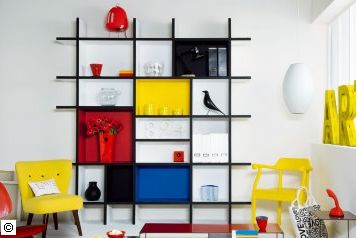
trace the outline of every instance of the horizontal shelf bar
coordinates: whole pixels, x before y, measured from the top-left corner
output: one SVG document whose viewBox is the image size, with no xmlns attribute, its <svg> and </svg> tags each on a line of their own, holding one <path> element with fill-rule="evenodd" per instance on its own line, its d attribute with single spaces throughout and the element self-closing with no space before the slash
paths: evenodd
<svg viewBox="0 0 358 238">
<path fill-rule="evenodd" d="M 94 201 L 95 202 L 86 201 L 82 203 L 85 205 L 104 205 L 105 203 L 104 202 L 100 202 Z"/>
<path fill-rule="evenodd" d="M 132 41 L 135 39 L 133 38 L 123 38 L 101 37 L 79 37 L 79 40 L 82 41 Z"/>
<path fill-rule="evenodd" d="M 230 202 L 226 201 L 227 202 L 223 201 L 219 202 L 221 201 L 215 202 L 194 202 L 193 200 L 192 204 L 195 205 L 228 205 L 229 203 Z"/>
<path fill-rule="evenodd" d="M 226 162 L 224 163 L 217 162 L 213 163 L 204 163 L 194 162 L 196 163 L 192 163 L 192 165 L 197 166 L 223 166 L 227 165 L 226 166 L 230 164 Z"/>
<path fill-rule="evenodd" d="M 242 79 L 246 80 L 247 79 L 251 79 L 251 76 L 231 76 L 231 79 Z"/>
<path fill-rule="evenodd" d="M 78 163 L 72 163 L 73 165 L 84 166 L 119 166 L 117 165 L 122 166 L 132 166 L 135 164 L 131 163 L 126 163 L 122 162 L 124 163 L 118 162 L 109 163 L 93 162 L 87 162 L 89 163 L 84 162 L 80 162 Z"/>
<path fill-rule="evenodd" d="M 190 117 L 195 118 L 228 118 L 231 116 L 227 115 L 193 115 Z"/>
<path fill-rule="evenodd" d="M 248 162 L 240 162 L 236 163 L 234 162 L 232 163 L 231 164 L 231 165 L 236 166 L 251 166 L 252 163 Z"/>
<path fill-rule="evenodd" d="M 134 117 L 139 118 L 190 118 L 190 115 L 137 115 Z"/>
<path fill-rule="evenodd" d="M 251 37 L 232 37 L 234 38 L 230 38 L 230 40 L 235 41 L 251 41 L 252 40 Z"/>
<path fill-rule="evenodd" d="M 160 201 L 162 202 L 136 202 L 136 204 L 141 205 L 159 205 L 164 204 L 162 205 L 175 204 L 190 204 L 190 202 L 188 201 L 166 201 L 168 202 L 164 201 Z"/>
<path fill-rule="evenodd" d="M 165 163 L 157 163 L 151 162 L 153 163 L 136 163 L 137 166 L 174 166 L 172 167 L 179 166 L 190 166 L 190 163 L 183 162 L 179 162 Z"/>
<path fill-rule="evenodd" d="M 136 139 L 137 142 L 189 142 L 192 140 L 190 139 Z"/>
<path fill-rule="evenodd" d="M 56 76 L 56 79 L 68 79 L 66 80 L 71 79 L 76 79 L 76 76 Z"/>
<path fill-rule="evenodd" d="M 111 205 L 122 204 L 129 205 L 134 204 L 133 200 L 132 202 L 120 202 L 122 201 L 114 202 L 108 202 L 107 200 L 106 204 Z"/>
<path fill-rule="evenodd" d="M 231 118 L 250 118 L 253 116 L 249 115 L 231 115 Z"/>
<path fill-rule="evenodd" d="M 231 204 L 236 205 L 251 205 L 251 201 L 240 201 L 242 202 L 237 201 L 235 202 L 231 202 Z"/>
<path fill-rule="evenodd" d="M 177 76 L 136 76 L 135 78 L 140 80 L 144 80 L 148 79 L 153 80 L 151 79 L 156 80 L 161 80 L 165 79 L 164 80 L 168 79 L 177 80 L 188 80 L 192 78 L 193 77 Z"/>
<path fill-rule="evenodd" d="M 149 38 L 145 37 L 147 38 L 137 38 L 134 40 L 141 41 L 170 41 L 174 39 L 170 38 L 162 38 L 148 37 Z"/>
<path fill-rule="evenodd" d="M 56 109 L 76 109 L 76 106 L 56 106 Z"/>
<path fill-rule="evenodd" d="M 59 41 L 71 41 L 76 40 L 76 37 L 56 37 L 56 40 Z"/>
<path fill-rule="evenodd" d="M 134 77 L 135 76 L 130 77 L 116 76 L 101 76 L 97 77 L 93 76 L 79 76 L 79 79 L 90 79 L 88 80 L 93 79 L 133 79 Z"/>
</svg>

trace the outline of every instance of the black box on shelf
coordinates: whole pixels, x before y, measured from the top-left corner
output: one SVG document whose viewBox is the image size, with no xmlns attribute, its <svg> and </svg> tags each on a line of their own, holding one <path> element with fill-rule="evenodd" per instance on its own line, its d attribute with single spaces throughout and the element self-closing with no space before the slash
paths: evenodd
<svg viewBox="0 0 358 238">
<path fill-rule="evenodd" d="M 218 76 L 227 76 L 227 49 L 225 48 L 218 48 Z"/>
<path fill-rule="evenodd" d="M 218 76 L 218 53 L 217 48 L 208 48 L 208 66 L 209 76 Z"/>
</svg>

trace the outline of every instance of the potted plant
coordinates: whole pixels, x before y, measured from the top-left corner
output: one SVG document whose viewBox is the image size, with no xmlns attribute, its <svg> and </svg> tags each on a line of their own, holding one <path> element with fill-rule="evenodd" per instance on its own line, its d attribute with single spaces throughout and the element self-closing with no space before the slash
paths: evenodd
<svg viewBox="0 0 358 238">
<path fill-rule="evenodd" d="M 114 149 L 114 145 L 116 136 L 123 128 L 122 124 L 105 117 L 100 117 L 96 119 L 90 119 L 87 123 L 87 136 L 98 136 L 99 148 L 99 158 L 100 162 L 106 163 L 110 163 L 113 159 Z"/>
</svg>

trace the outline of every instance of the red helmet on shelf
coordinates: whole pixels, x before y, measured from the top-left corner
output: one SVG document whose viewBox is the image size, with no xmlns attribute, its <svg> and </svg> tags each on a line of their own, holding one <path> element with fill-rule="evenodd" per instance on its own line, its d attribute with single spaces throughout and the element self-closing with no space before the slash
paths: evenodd
<svg viewBox="0 0 358 238">
<path fill-rule="evenodd" d="M 111 8 L 109 12 L 108 13 L 106 21 L 106 27 L 109 31 L 122 32 L 127 30 L 128 26 L 128 22 L 127 15 L 124 9 L 118 6 L 114 6 L 116 7 Z"/>
</svg>

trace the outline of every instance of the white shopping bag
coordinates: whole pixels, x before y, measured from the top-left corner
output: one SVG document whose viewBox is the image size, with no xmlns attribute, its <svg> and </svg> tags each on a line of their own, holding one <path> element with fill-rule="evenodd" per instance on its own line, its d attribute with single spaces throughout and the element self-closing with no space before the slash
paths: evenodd
<svg viewBox="0 0 358 238">
<path fill-rule="evenodd" d="M 313 197 L 306 187 L 300 187 L 297 191 L 296 199 L 292 202 L 289 208 L 289 212 L 291 219 L 292 223 L 294 227 L 296 237 L 301 238 L 327 238 L 328 236 L 326 227 L 324 221 L 320 221 L 316 216 L 311 213 L 311 211 L 315 211 L 320 210 L 320 205 L 316 203 L 315 199 Z M 302 191 L 306 193 L 307 198 L 304 204 L 302 206 L 299 202 L 299 196 Z"/>
</svg>

